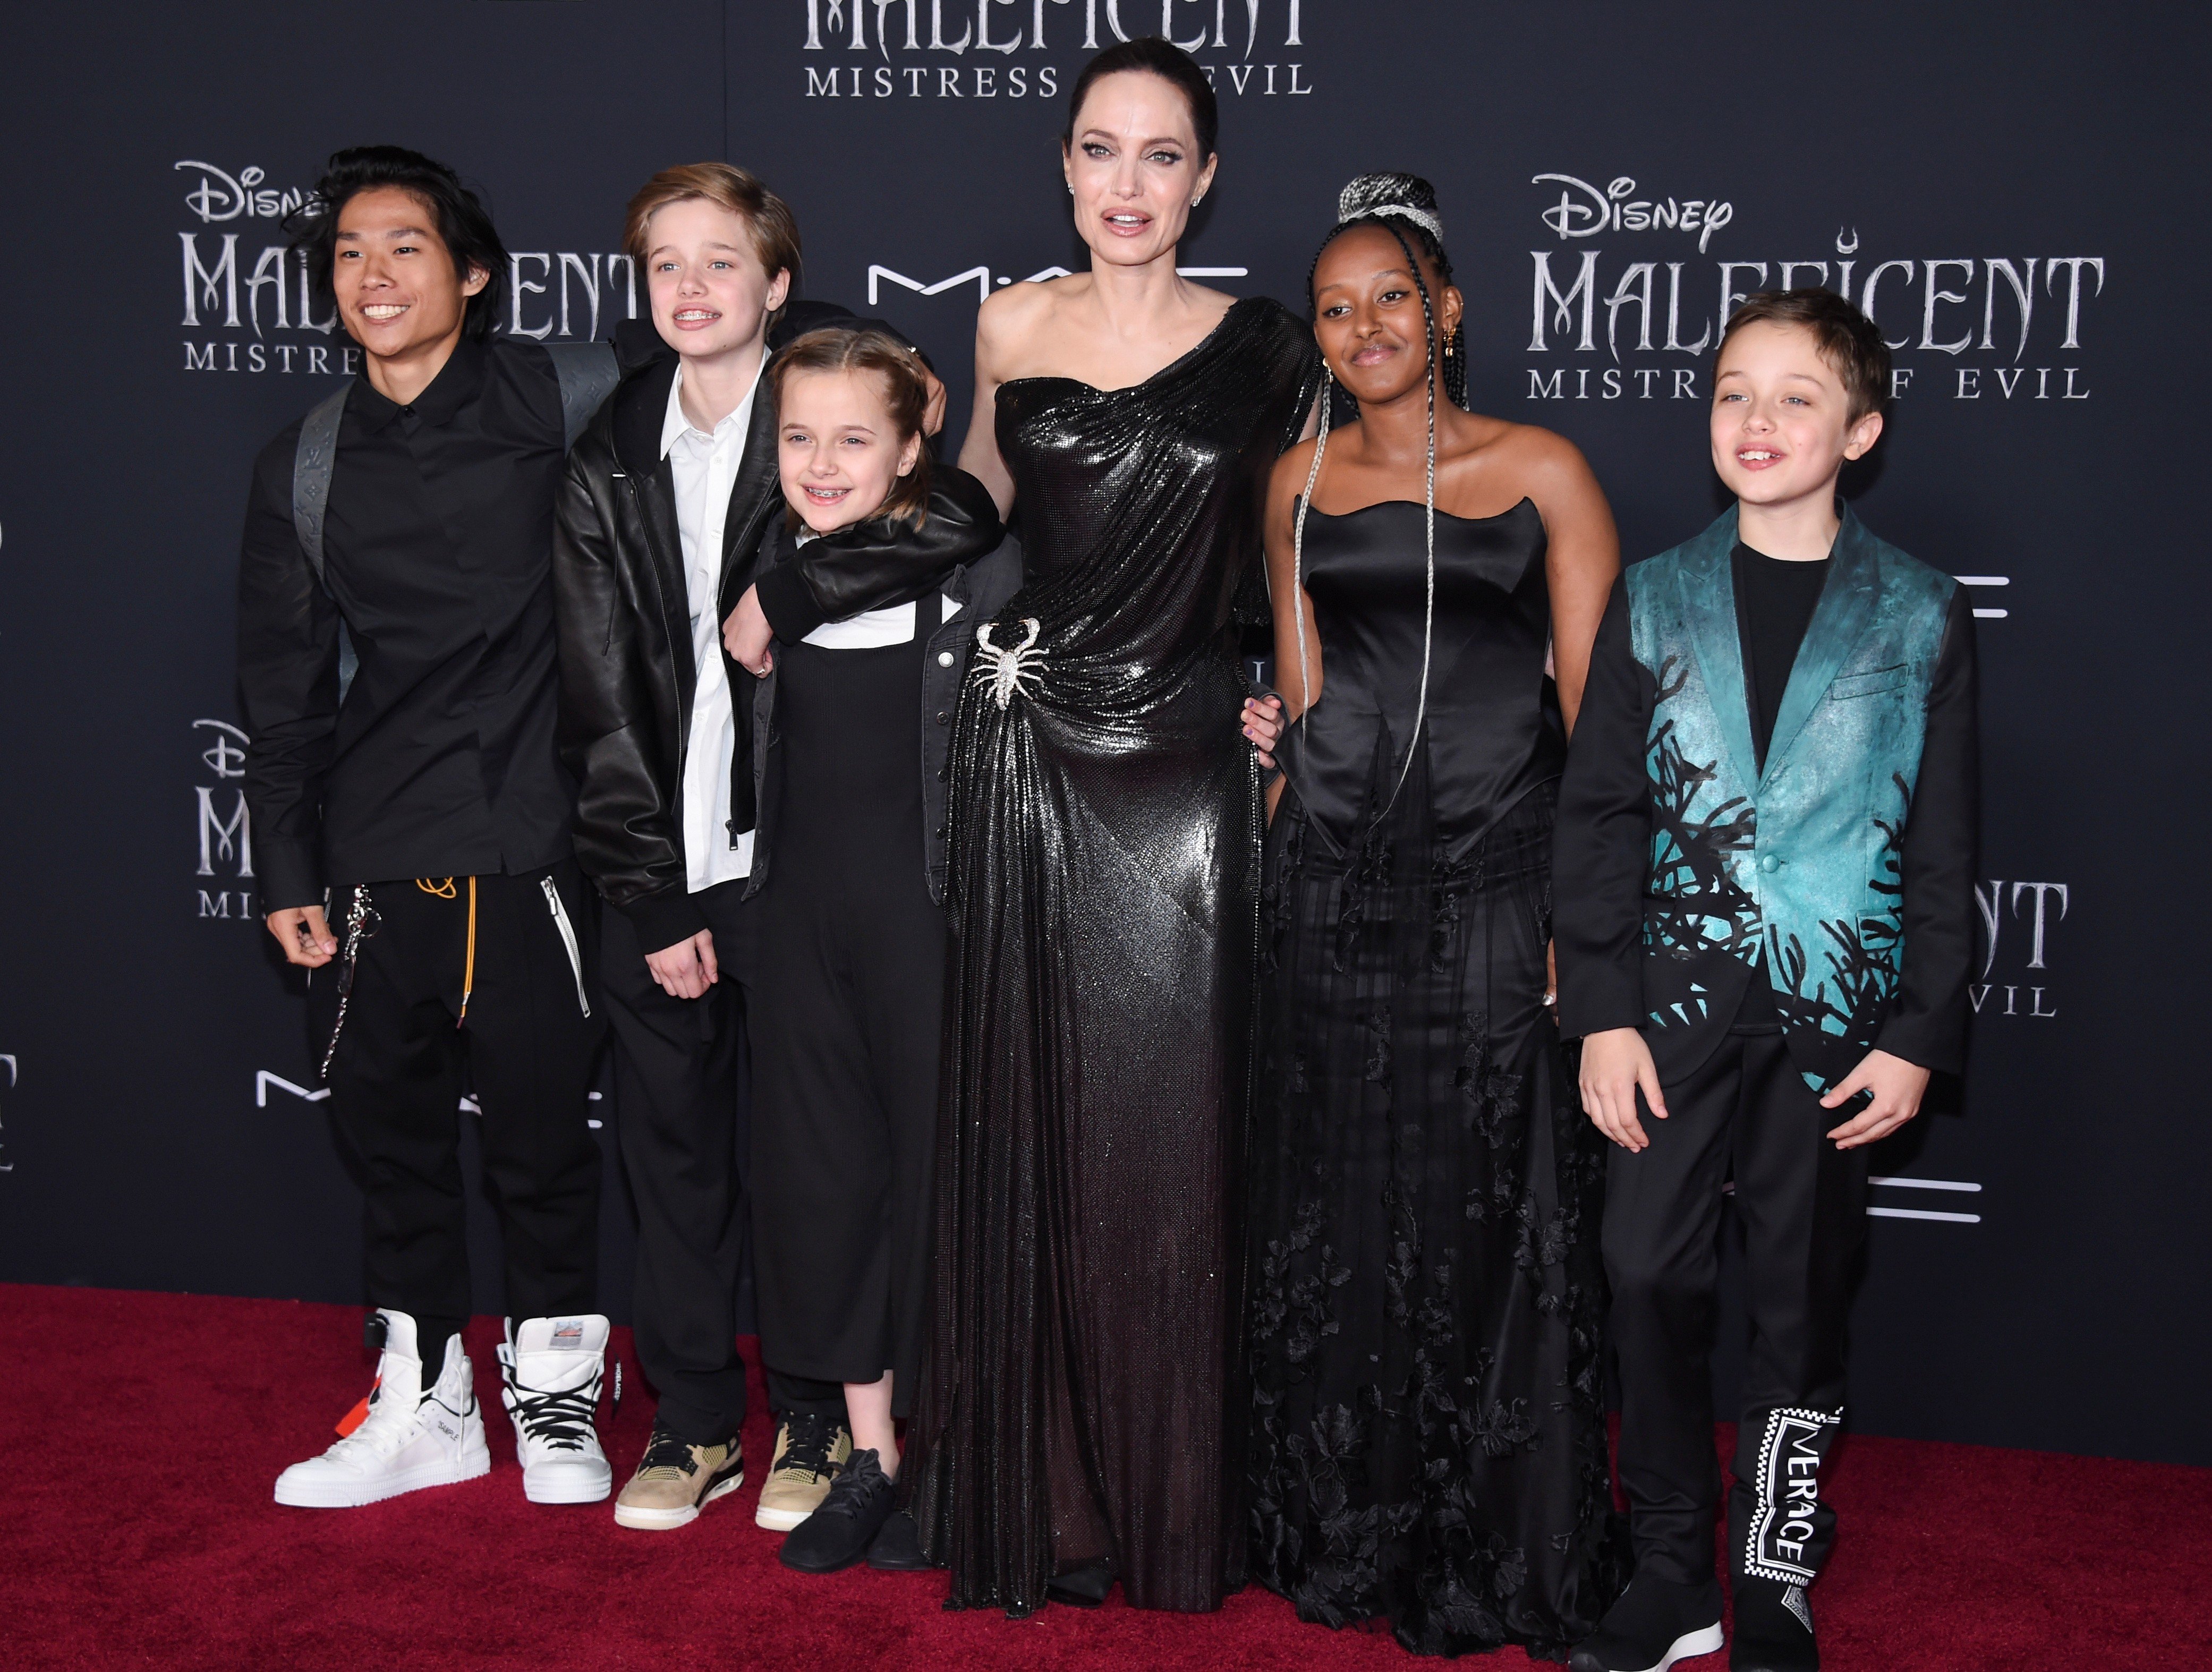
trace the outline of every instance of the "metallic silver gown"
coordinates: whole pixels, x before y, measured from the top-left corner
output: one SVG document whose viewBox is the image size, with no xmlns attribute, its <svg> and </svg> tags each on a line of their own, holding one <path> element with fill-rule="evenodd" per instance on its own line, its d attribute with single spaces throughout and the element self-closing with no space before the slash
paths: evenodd
<svg viewBox="0 0 2212 1672">
<path fill-rule="evenodd" d="M 1117 1577 L 1136 1606 L 1205 1611 L 1243 1577 L 1243 1529 L 1237 1502 L 1245 1403 L 1237 1376 L 1242 1280 L 1239 1162 L 1249 1117 L 1261 822 L 1255 758 L 1236 721 L 1244 688 L 1236 658 L 1231 603 L 1260 567 L 1261 496 L 1272 462 L 1296 436 L 1316 391 L 1319 362 L 1309 329 L 1275 302 L 1247 298 L 1195 349 L 1138 386 L 1106 392 L 1068 379 L 1019 380 L 998 392 L 997 439 L 1015 482 L 1027 583 L 990 630 L 996 650 L 1034 641 L 1018 665 L 981 652 L 957 714 L 952 758 L 952 880 L 932 1345 L 908 1471 L 925 1550 L 952 1570 L 952 1604 L 1035 1610 L 1054 1576 Z"/>
</svg>

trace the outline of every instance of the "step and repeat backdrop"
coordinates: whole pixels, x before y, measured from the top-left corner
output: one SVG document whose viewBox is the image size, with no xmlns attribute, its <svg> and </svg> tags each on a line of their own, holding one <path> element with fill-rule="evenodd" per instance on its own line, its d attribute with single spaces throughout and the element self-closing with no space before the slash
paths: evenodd
<svg viewBox="0 0 2212 1672">
<path fill-rule="evenodd" d="M 1873 527 L 1971 587 L 1981 637 L 1986 800 L 1972 1072 L 1877 1160 L 1870 1255 L 1856 1320 L 1855 1422 L 1869 1432 L 2201 1462 L 2211 1262 L 2212 1125 L 2194 1062 L 2205 945 L 2205 334 L 2201 21 L 2013 4 L 1873 5 L 1761 15 L 1724 5 L 1413 0 L 757 0 L 381 5 L 371 12 L 211 2 L 18 16 L 7 52 L 9 375 L 0 408 L 0 692 L 10 746 L 0 872 L 0 1280 L 357 1300 L 357 1200 L 331 1148 L 299 986 L 260 925 L 234 679 L 232 587 L 249 460 L 359 362 L 285 258 L 281 223 L 340 145 L 398 142 L 448 160 L 482 190 L 513 252 L 507 331 L 547 342 L 604 336 L 641 301 L 618 234 L 627 195 L 662 165 L 725 156 L 757 170 L 794 204 L 805 240 L 805 292 L 889 317 L 926 348 L 953 387 L 951 446 L 967 423 L 974 312 L 993 289 L 1080 265 L 1057 169 L 1066 91 L 1089 52 L 1126 34 L 1166 33 L 1207 66 L 1222 103 L 1221 173 L 1182 254 L 1205 283 L 1304 306 L 1304 277 L 1346 179 L 1378 167 L 1418 171 L 1437 185 L 1468 315 L 1475 406 L 1560 431 L 1589 455 L 1633 559 L 1700 529 L 1725 503 L 1706 461 L 1704 411 L 1717 326 L 1736 297 L 1763 286 L 1828 284 L 1871 312 L 1897 350 L 1888 434 L 1846 487 Z M 606 1207 L 608 1306 L 623 1315 L 629 1211 L 617 1170 Z M 488 1213 L 477 1282 L 483 1310 L 500 1307 Z"/>
</svg>

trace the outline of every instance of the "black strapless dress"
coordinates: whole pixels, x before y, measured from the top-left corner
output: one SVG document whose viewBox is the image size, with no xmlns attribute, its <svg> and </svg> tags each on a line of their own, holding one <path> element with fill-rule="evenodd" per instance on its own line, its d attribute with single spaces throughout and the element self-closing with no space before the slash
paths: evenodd
<svg viewBox="0 0 2212 1672">
<path fill-rule="evenodd" d="M 1258 566 L 1262 489 L 1275 457 L 1295 438 L 1316 388 L 1318 359 L 1308 327 L 1271 301 L 1236 303 L 1202 344 L 1141 385 L 1105 392 L 1067 379 L 1024 379 L 1000 389 L 996 435 L 1016 485 L 1027 583 L 990 630 L 999 649 L 1036 637 L 1029 665 L 994 687 L 994 660 L 981 653 L 958 710 L 952 753 L 949 972 L 938 1179 L 935 1309 L 909 1478 L 925 1550 L 952 1570 L 951 1603 L 1033 1611 L 1054 1576 L 1117 1577 L 1136 1606 L 1209 1610 L 1243 1574 L 1239 1492 L 1245 1399 L 1235 1376 L 1242 1309 L 1241 1163 L 1249 1119 L 1261 830 L 1255 760 L 1237 723 L 1244 687 L 1235 654 L 1231 601 Z"/>
<path fill-rule="evenodd" d="M 1545 994 L 1551 823 L 1565 734 L 1545 663 L 1549 623 L 1543 521 L 1527 499 L 1503 515 L 1473 521 L 1437 514 L 1434 637 L 1427 715 L 1401 782 L 1420 689 L 1425 586 L 1423 507 L 1394 501 L 1306 523 L 1306 572 L 1322 651 L 1323 693 L 1280 755 L 1291 783 L 1268 836 L 1262 1081 L 1252 1165 L 1252 1438 L 1248 1499 L 1254 1574 L 1320 1622 L 1387 1621 L 1408 1650 L 1450 1655 L 1517 1642 L 1548 1659 L 1593 1629 L 1619 1590 L 1600 1380 L 1601 1146 L 1582 1113 Z"/>
</svg>

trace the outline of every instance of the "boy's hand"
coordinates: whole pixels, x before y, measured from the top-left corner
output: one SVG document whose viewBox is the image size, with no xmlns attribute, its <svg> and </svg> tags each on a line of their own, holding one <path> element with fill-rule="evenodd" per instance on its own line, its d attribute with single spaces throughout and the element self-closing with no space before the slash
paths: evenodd
<svg viewBox="0 0 2212 1672">
<path fill-rule="evenodd" d="M 710 931 L 702 929 L 690 938 L 645 956 L 653 979 L 672 997 L 692 1000 L 702 997 L 709 987 L 719 982 L 718 964 Z"/>
<path fill-rule="evenodd" d="M 1271 695 L 1262 699 L 1247 699 L 1243 705 L 1243 727 L 1244 733 L 1255 744 L 1262 769 L 1273 769 L 1275 764 L 1271 752 L 1283 729 L 1280 698 Z"/>
<path fill-rule="evenodd" d="M 1850 1075 L 1820 1100 L 1822 1108 L 1837 1109 L 1865 1091 L 1872 1093 L 1871 1101 L 1856 1117 L 1827 1133 L 1841 1150 L 1873 1143 L 1888 1135 L 1916 1116 L 1930 1077 L 1930 1071 L 1879 1049 L 1871 1050 Z"/>
<path fill-rule="evenodd" d="M 773 666 L 769 647 L 774 635 L 758 600 L 757 587 L 749 587 L 723 625 L 724 645 L 732 659 L 757 677 L 765 677 Z"/>
<path fill-rule="evenodd" d="M 265 920 L 269 930 L 278 941 L 289 963 L 313 969 L 328 964 L 337 952 L 337 941 L 328 927 L 324 909 L 319 904 L 287 909 L 269 914 Z"/>
<path fill-rule="evenodd" d="M 1637 1094 L 1640 1088 L 1654 1117 L 1664 1120 L 1668 1116 L 1650 1048 L 1637 1028 L 1616 1028 L 1591 1034 L 1583 1038 L 1579 1085 L 1585 1111 L 1605 1136 L 1633 1152 L 1650 1147 L 1638 1116 Z"/>
</svg>

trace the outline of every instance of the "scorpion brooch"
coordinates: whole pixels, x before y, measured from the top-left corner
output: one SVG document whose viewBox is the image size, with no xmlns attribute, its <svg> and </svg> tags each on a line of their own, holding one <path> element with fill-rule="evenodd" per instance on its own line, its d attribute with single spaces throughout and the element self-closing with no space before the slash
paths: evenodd
<svg viewBox="0 0 2212 1672">
<path fill-rule="evenodd" d="M 973 674 L 975 684 L 988 684 L 1000 709 L 1007 708 L 1016 694 L 1035 698 L 1042 690 L 1042 669 L 1046 653 L 1035 648 L 1042 629 L 1037 618 L 1024 618 L 1024 636 L 1018 646 L 1003 648 L 993 644 L 991 623 L 977 628 L 977 642 L 985 657 Z"/>
</svg>

